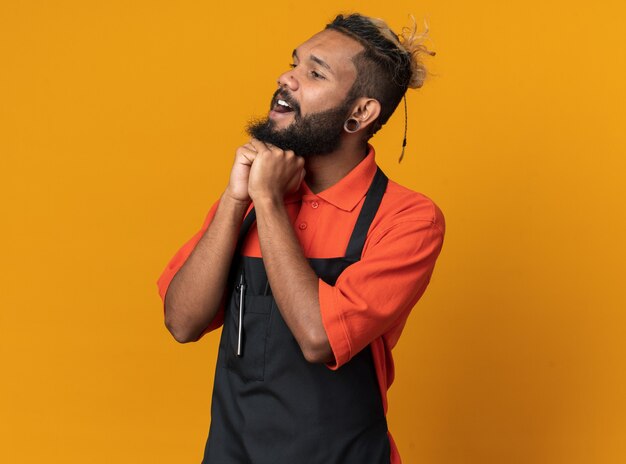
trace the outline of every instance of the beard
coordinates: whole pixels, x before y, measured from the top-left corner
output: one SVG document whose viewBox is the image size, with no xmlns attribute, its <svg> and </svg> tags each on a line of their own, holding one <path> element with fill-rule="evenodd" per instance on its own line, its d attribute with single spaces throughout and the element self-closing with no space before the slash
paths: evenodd
<svg viewBox="0 0 626 464">
<path fill-rule="evenodd" d="M 316 155 L 325 155 L 334 151 L 340 146 L 344 123 L 349 116 L 351 108 L 351 102 L 347 99 L 337 107 L 321 112 L 315 113 L 301 117 L 298 105 L 294 105 L 294 120 L 287 128 L 277 130 L 275 122 L 268 117 L 260 119 L 254 119 L 247 124 L 246 131 L 249 135 L 263 142 L 272 144 L 284 150 L 292 150 L 296 155 L 307 158 Z"/>
</svg>

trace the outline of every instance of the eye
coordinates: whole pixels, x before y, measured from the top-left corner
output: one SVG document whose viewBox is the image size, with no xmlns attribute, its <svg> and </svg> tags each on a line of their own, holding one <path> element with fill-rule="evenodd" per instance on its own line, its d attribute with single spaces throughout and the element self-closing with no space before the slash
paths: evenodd
<svg viewBox="0 0 626 464">
<path fill-rule="evenodd" d="M 297 65 L 293 63 L 290 63 L 288 66 L 292 69 L 296 67 Z"/>
<path fill-rule="evenodd" d="M 318 71 L 312 70 L 310 74 L 311 74 L 311 76 L 317 79 L 325 79 L 325 77 L 317 72 Z"/>
</svg>

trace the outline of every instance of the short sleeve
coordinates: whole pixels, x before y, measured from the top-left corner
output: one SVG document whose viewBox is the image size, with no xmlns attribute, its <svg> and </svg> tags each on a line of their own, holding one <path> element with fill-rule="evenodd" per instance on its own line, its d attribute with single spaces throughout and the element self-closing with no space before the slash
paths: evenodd
<svg viewBox="0 0 626 464">
<path fill-rule="evenodd" d="M 443 224 L 425 220 L 411 220 L 393 225 L 373 238 L 364 251 L 361 259 L 344 270 L 333 286 L 319 279 L 319 300 L 323 322 L 335 360 L 327 365 L 331 369 L 337 369 L 372 342 L 405 321 L 409 313 L 426 289 L 434 269 L 435 262 L 442 248 L 445 228 Z"/>
<path fill-rule="evenodd" d="M 161 274 L 157 281 L 158 292 L 163 302 L 163 310 L 165 313 L 165 300 L 168 287 L 176 274 L 184 264 L 191 254 L 205 232 L 208 228 L 215 215 L 219 202 L 219 200 L 214 203 L 206 217 L 200 230 L 187 241 L 176 253 L 171 259 Z M 206 333 L 222 325 L 223 321 L 223 301 L 222 306 L 209 326 L 202 334 Z"/>
</svg>

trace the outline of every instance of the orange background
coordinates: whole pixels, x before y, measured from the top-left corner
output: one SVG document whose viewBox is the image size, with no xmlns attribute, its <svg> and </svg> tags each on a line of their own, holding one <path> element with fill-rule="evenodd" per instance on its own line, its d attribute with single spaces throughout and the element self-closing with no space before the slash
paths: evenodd
<svg viewBox="0 0 626 464">
<path fill-rule="evenodd" d="M 155 281 L 171 256 L 200 226 L 209 207 L 225 186 L 235 148 L 246 139 L 242 128 L 250 116 L 265 112 L 279 74 L 288 66 L 292 49 L 318 30 L 340 10 L 381 16 L 397 29 L 408 22 L 408 13 L 429 20 L 434 57 L 426 61 L 434 75 L 421 90 L 409 92 L 409 134 L 406 160 L 397 165 L 404 120 L 400 111 L 374 140 L 378 162 L 391 178 L 434 199 L 447 217 L 447 237 L 431 285 L 413 313 L 396 350 L 397 380 L 390 392 L 389 423 L 406 464 L 626 463 L 626 299 L 624 295 L 626 166 L 626 41 L 622 32 L 626 8 L 622 1 L 395 1 L 384 7 L 373 1 L 299 3 L 122 1 L 92 2 L 70 1 L 12 1 L 0 3 L 0 174 L 2 254 L 0 337 L 2 376 L 0 383 L 0 463 L 200 463 L 209 423 L 210 397 L 218 334 L 211 334 L 196 344 L 178 345 L 165 330 Z"/>
</svg>

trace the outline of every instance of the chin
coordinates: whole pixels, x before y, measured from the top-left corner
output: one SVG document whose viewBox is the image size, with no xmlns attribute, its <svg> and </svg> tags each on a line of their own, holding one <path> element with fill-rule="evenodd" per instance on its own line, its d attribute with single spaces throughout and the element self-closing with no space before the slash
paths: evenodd
<svg viewBox="0 0 626 464">
<path fill-rule="evenodd" d="M 291 114 L 287 115 L 280 115 L 276 116 L 272 114 L 270 114 L 267 119 L 271 123 L 273 128 L 278 129 L 284 129 L 289 127 L 295 122 L 295 118 Z"/>
<path fill-rule="evenodd" d="M 285 120 L 279 121 L 270 118 L 270 120 L 272 124 L 271 126 L 272 130 L 277 131 L 281 131 L 286 129 L 290 127 L 293 123 L 293 121 L 283 121 Z"/>
</svg>

